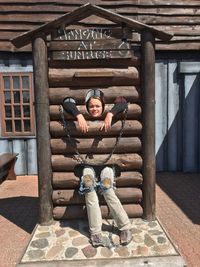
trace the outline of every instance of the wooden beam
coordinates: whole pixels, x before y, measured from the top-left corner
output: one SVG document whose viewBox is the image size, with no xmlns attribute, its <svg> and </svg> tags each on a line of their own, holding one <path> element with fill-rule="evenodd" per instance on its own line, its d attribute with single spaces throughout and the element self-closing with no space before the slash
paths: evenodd
<svg viewBox="0 0 200 267">
<path fill-rule="evenodd" d="M 132 56 L 131 58 L 110 58 L 109 60 L 105 59 L 96 59 L 78 60 L 78 62 L 73 60 L 67 60 L 67 61 L 63 59 L 55 59 L 55 58 L 51 53 L 49 61 L 49 67 L 52 68 L 96 68 L 97 66 L 100 68 L 105 68 L 103 67 L 112 68 L 116 68 L 116 67 L 120 68 L 130 66 L 139 66 L 140 64 L 140 59 L 137 57 L 133 55 Z M 0 43 L 0 50 L 1 48 L 1 41 Z"/>
<path fill-rule="evenodd" d="M 87 215 L 85 205 L 84 206 L 78 205 L 68 205 L 66 206 L 58 206 L 54 207 L 53 211 L 53 215 L 54 219 L 58 220 L 65 219 L 87 219 Z M 137 218 L 137 217 L 141 218 L 143 212 L 140 204 L 124 204 L 123 206 L 129 218 Z M 104 219 L 108 219 L 108 218 L 112 219 L 110 212 L 107 206 L 108 205 L 103 205 L 102 207 L 101 205 L 101 210 L 102 216 Z"/>
<path fill-rule="evenodd" d="M 35 101 L 36 118 L 37 140 L 37 150 L 38 170 L 39 192 L 39 220 L 40 224 L 48 224 L 52 219 L 52 189 L 51 180 L 52 178 L 51 161 L 50 140 L 49 129 L 48 125 L 50 120 L 49 115 L 49 103 L 48 92 L 49 88 L 48 84 L 48 80 L 47 53 L 47 49 L 45 39 L 46 36 L 44 34 L 37 37 L 33 42 L 33 55 L 34 79 Z"/>
<path fill-rule="evenodd" d="M 89 138 L 78 138 L 80 139 L 75 138 L 71 139 L 72 143 L 71 143 L 67 137 L 66 138 L 58 139 L 51 139 L 51 150 L 52 154 L 66 154 L 64 153 L 70 154 L 70 153 L 74 154 L 75 152 L 75 147 L 78 149 L 79 153 L 93 153 L 97 154 L 110 153 L 115 145 L 116 141 L 116 137 L 110 138 L 95 138 L 97 139 Z M 115 150 L 115 153 L 123 153 L 140 152 L 141 150 L 141 142 L 139 138 L 137 137 L 122 137 L 119 142 Z"/>
<path fill-rule="evenodd" d="M 137 104 L 128 104 L 128 108 L 127 119 L 140 119 L 142 111 L 141 110 L 141 106 Z M 61 107 L 58 105 L 50 105 L 50 117 L 52 121 L 55 120 L 60 120 L 60 117 L 61 119 L 59 108 Z M 78 110 L 82 113 L 86 120 L 90 120 L 91 118 L 91 116 L 88 112 L 85 105 L 77 105 Z M 100 119 L 104 120 L 107 113 L 108 112 L 111 110 L 114 105 L 112 104 L 106 104 L 105 107 L 105 111 L 99 119 Z M 73 116 L 66 112 L 64 112 L 64 116 L 66 120 L 75 120 L 75 118 Z M 115 119 L 123 119 L 124 115 L 125 114 L 122 113 L 115 115 Z"/>
<path fill-rule="evenodd" d="M 49 95 L 50 103 L 53 105 L 57 104 L 61 104 L 65 97 L 71 97 L 75 98 L 78 105 L 81 104 L 85 104 L 85 96 L 87 93 L 90 87 L 84 88 L 81 83 L 81 88 L 77 87 L 66 87 L 68 86 L 62 87 L 54 87 L 49 88 Z M 113 104 L 115 100 L 118 95 L 124 96 L 127 100 L 127 101 L 131 103 L 140 102 L 140 88 L 133 86 L 108 86 L 104 87 L 101 85 L 99 87 L 104 94 L 106 104 L 112 103 Z"/>
<path fill-rule="evenodd" d="M 111 129 L 107 132 L 103 131 L 99 131 L 100 126 L 102 125 L 102 121 L 88 121 L 87 124 L 88 122 L 89 131 L 83 135 L 83 134 L 80 129 L 77 121 L 69 121 L 67 124 L 69 132 L 72 137 L 82 137 L 101 136 L 101 137 L 106 136 L 115 136 L 120 133 L 121 127 L 121 121 L 119 121 L 113 122 Z M 139 121 L 135 120 L 126 120 L 123 133 L 124 136 L 131 135 L 140 135 L 142 131 L 142 125 Z M 50 132 L 52 137 L 55 138 L 64 137 L 67 135 L 66 134 L 60 122 L 58 121 L 51 121 L 50 124 Z"/>
<path fill-rule="evenodd" d="M 83 194 L 81 197 L 77 189 L 68 189 L 66 190 L 54 190 L 53 193 L 52 197 L 54 205 L 64 205 L 79 204 L 84 205 L 85 203 L 85 197 Z M 140 203 L 142 198 L 142 193 L 141 189 L 137 188 L 131 188 L 125 187 L 127 188 L 117 188 L 115 192 L 122 204 L 127 203 Z M 102 195 L 99 198 L 99 203 L 104 205 L 106 204 L 105 200 Z"/>
<path fill-rule="evenodd" d="M 74 172 L 54 172 L 53 175 L 53 188 L 56 189 L 72 189 L 79 188 L 80 184 L 80 178 L 76 176 L 75 176 Z M 120 176 L 116 178 L 116 186 L 119 187 L 126 187 L 141 186 L 143 180 L 142 175 L 140 172 L 129 171 L 127 172 L 121 172 Z"/>
<path fill-rule="evenodd" d="M 50 86 L 54 87 L 61 86 L 79 86 L 88 87 L 97 86 L 120 85 L 138 85 L 140 82 L 139 72 L 137 68 L 133 67 L 130 67 L 126 69 L 115 69 L 107 68 L 101 69 L 99 68 L 83 70 L 85 69 L 49 69 L 49 82 Z M 106 73 L 110 73 L 107 78 Z"/>
<path fill-rule="evenodd" d="M 143 212 L 144 219 L 149 220 L 155 220 L 155 53 L 154 44 L 155 40 L 153 34 L 149 31 L 146 30 L 142 32 L 141 46 L 142 44 L 142 74 L 141 74 L 143 78 L 142 83 L 142 113 L 143 119 L 142 117 L 143 129 L 142 140 L 143 148 L 142 152 L 143 158 L 143 206 L 144 214 Z"/>
<path fill-rule="evenodd" d="M 129 154 L 123 154 L 123 156 L 120 154 L 113 154 L 111 158 L 108 162 L 108 164 L 115 164 L 119 166 L 123 171 L 133 171 L 140 170 L 142 167 L 143 161 L 140 155 L 135 153 L 131 153 Z M 76 159 L 74 155 L 69 155 L 65 154 L 67 155 L 52 155 L 52 167 L 53 171 L 73 171 L 76 165 L 80 163 Z M 89 163 L 87 164 L 96 164 L 101 165 L 100 162 L 101 162 L 107 158 L 109 154 L 94 155 L 90 155 L 82 154 L 82 157 L 86 159 Z"/>
</svg>

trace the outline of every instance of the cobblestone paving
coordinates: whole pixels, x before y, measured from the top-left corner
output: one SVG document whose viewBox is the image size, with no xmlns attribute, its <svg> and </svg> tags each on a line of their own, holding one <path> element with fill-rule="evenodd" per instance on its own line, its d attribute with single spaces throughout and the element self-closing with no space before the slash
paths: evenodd
<svg viewBox="0 0 200 267">
<path fill-rule="evenodd" d="M 21 262 L 48 261 L 57 260 L 82 260 L 91 259 L 114 258 L 156 256 L 178 255 L 176 250 L 168 238 L 157 220 L 152 222 L 147 222 L 141 219 L 132 219 L 132 229 L 133 239 L 128 246 L 119 246 L 119 237 L 115 227 L 112 226 L 112 220 L 104 220 L 103 229 L 103 234 L 111 238 L 115 246 L 111 248 L 100 247 L 96 248 L 92 247 L 89 241 L 87 221 L 55 221 L 49 226 L 44 226 L 38 225 L 22 258 Z"/>
</svg>

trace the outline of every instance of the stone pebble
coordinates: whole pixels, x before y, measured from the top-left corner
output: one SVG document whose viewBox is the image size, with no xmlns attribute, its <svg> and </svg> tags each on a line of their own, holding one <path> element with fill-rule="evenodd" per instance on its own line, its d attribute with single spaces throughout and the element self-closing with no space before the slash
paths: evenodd
<svg viewBox="0 0 200 267">
<path fill-rule="evenodd" d="M 78 251 L 78 248 L 72 247 L 70 247 L 66 249 L 65 253 L 65 257 L 67 258 L 71 258 L 78 253 L 79 249 Z"/>
<path fill-rule="evenodd" d="M 92 246 L 93 245 L 89 245 L 85 247 L 82 249 L 82 251 L 86 258 L 90 258 L 94 257 L 97 253 L 97 249 Z"/>
<path fill-rule="evenodd" d="M 57 255 L 61 253 L 64 249 L 64 247 L 60 245 L 56 245 L 51 248 L 50 249 L 47 254 L 46 256 L 48 259 L 52 259 L 56 258 Z"/>
<path fill-rule="evenodd" d="M 42 249 L 50 245 L 49 244 L 49 243 L 47 239 L 36 239 L 38 240 L 33 240 L 30 245 L 32 247 Z"/>
<path fill-rule="evenodd" d="M 88 238 L 83 236 L 79 236 L 81 237 L 74 238 L 72 241 L 72 245 L 75 246 L 80 246 L 88 244 Z"/>
<path fill-rule="evenodd" d="M 29 250 L 27 253 L 28 256 L 30 260 L 35 260 L 33 259 L 37 260 L 40 259 L 45 255 L 44 251 L 38 249 L 36 250 Z"/>
<path fill-rule="evenodd" d="M 106 258 L 108 258 L 112 256 L 113 254 L 112 250 L 108 248 L 104 247 L 100 249 L 102 250 L 100 252 L 101 256 L 102 256 Z"/>
<path fill-rule="evenodd" d="M 128 257 L 130 255 L 129 251 L 127 247 L 117 247 L 119 248 L 115 248 L 114 250 L 119 256 L 124 257 Z"/>
</svg>

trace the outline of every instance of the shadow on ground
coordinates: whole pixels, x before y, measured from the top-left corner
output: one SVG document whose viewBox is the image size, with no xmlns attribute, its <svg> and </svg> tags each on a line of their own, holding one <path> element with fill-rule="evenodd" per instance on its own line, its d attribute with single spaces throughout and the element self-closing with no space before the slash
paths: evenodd
<svg viewBox="0 0 200 267">
<path fill-rule="evenodd" d="M 174 202 L 186 215 L 194 224 L 200 224 L 200 215 L 199 211 L 200 203 L 200 176 L 199 174 L 175 173 L 158 173 L 157 176 L 157 184 Z"/>
<path fill-rule="evenodd" d="M 36 197 L 20 196 L 19 197 L 15 197 L 0 199 L 0 215 L 4 217 L 8 220 L 24 230 L 25 231 L 31 234 L 38 220 L 38 198 Z"/>
</svg>

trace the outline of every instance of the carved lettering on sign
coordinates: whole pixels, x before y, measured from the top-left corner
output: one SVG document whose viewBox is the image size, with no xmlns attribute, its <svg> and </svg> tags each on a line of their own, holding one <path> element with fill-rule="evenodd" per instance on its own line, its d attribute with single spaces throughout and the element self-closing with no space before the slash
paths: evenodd
<svg viewBox="0 0 200 267">
<path fill-rule="evenodd" d="M 89 59 L 106 59 L 111 58 L 112 51 L 107 51 L 109 50 L 103 51 L 104 50 L 95 51 L 91 50 L 87 51 L 86 50 L 83 50 L 79 51 L 68 51 L 62 52 L 62 53 L 66 60 L 72 60 Z"/>
<path fill-rule="evenodd" d="M 60 38 L 60 39 L 64 39 L 68 41 L 73 40 L 89 40 L 102 39 L 106 39 L 110 38 L 112 34 L 110 30 L 108 29 L 72 29 L 68 30 L 61 30 L 62 37 L 61 35 Z"/>
<path fill-rule="evenodd" d="M 95 59 L 99 59 L 122 58 L 130 58 L 131 54 L 130 46 L 127 42 L 120 39 L 112 38 L 112 30 L 108 29 L 73 29 L 67 30 L 63 29 L 59 34 L 63 34 L 58 38 L 66 41 L 66 45 L 63 46 L 64 49 L 57 49 L 58 51 L 62 50 L 62 52 L 56 52 L 57 56 L 65 60 L 74 60 Z"/>
</svg>

